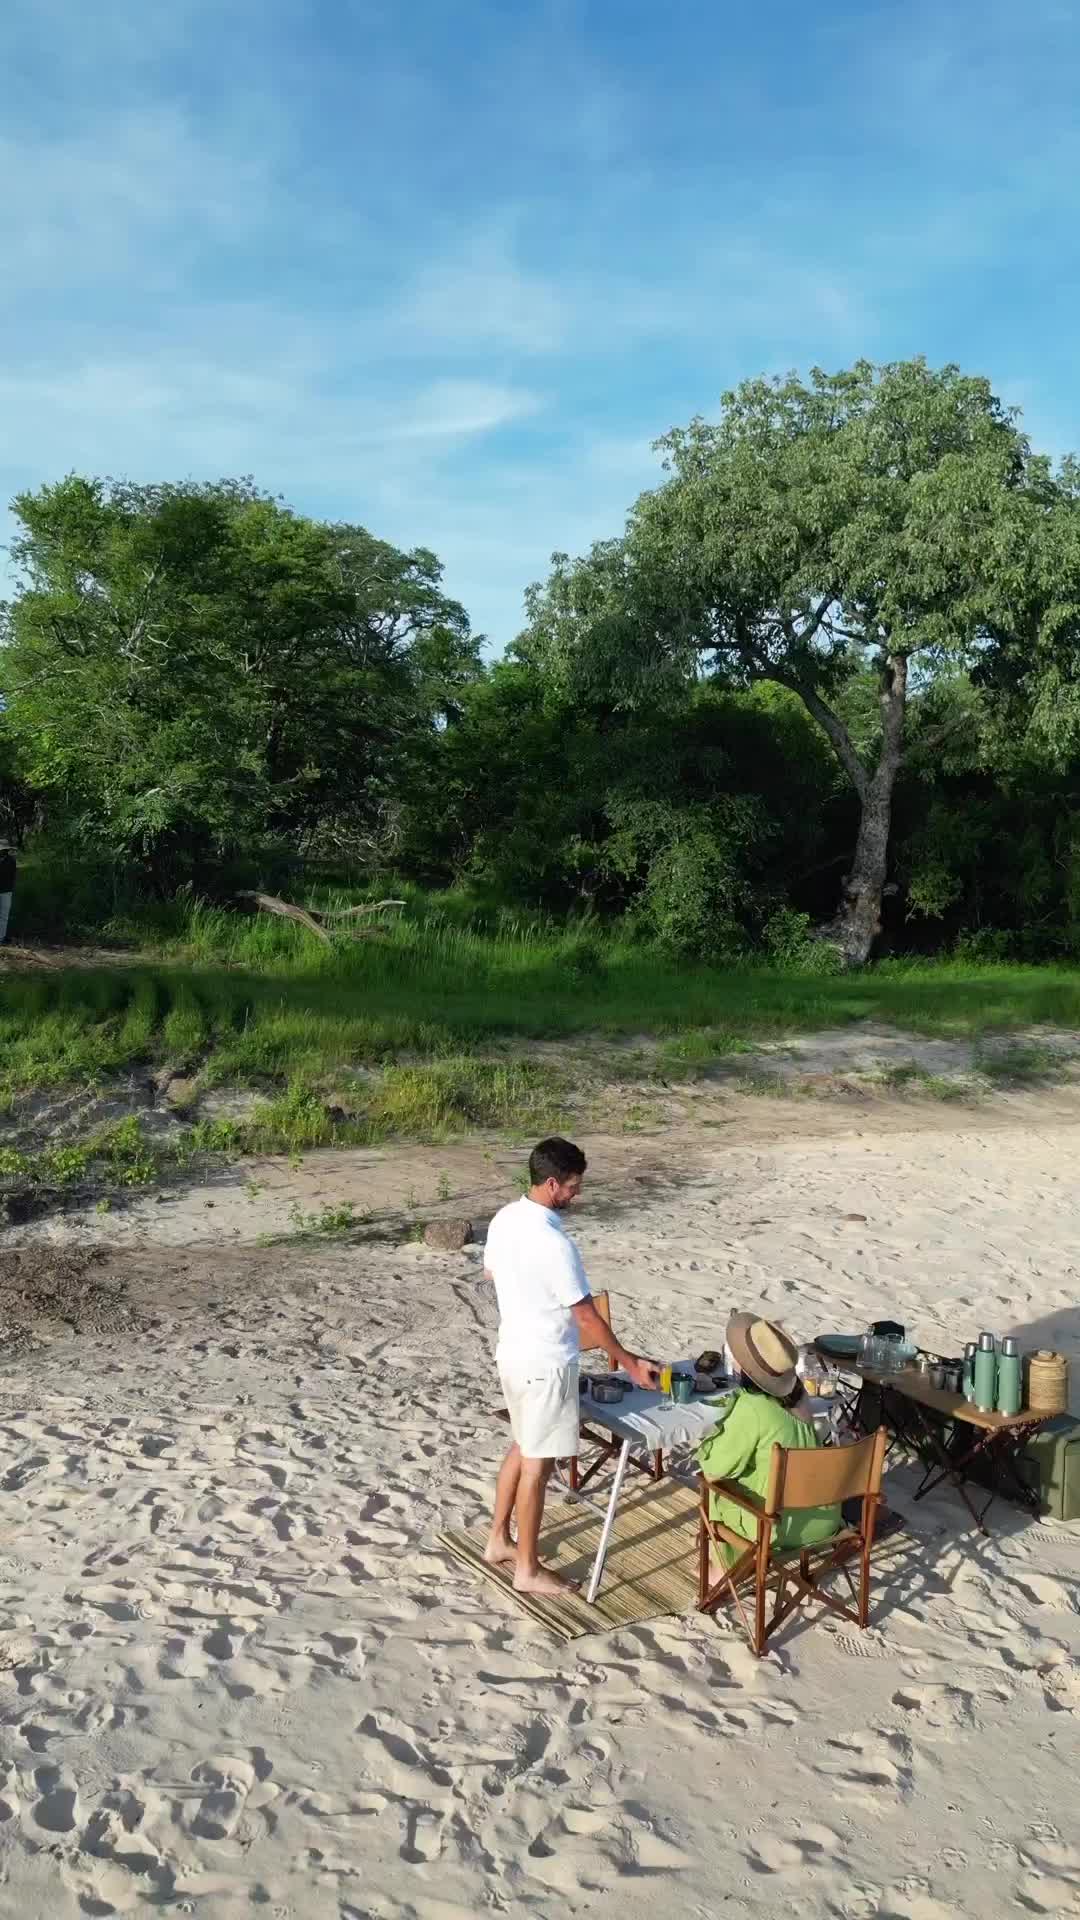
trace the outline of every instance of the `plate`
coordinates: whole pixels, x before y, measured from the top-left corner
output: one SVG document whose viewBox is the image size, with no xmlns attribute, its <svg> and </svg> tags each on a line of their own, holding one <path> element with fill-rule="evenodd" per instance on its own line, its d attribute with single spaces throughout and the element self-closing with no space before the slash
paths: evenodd
<svg viewBox="0 0 1080 1920">
<path fill-rule="evenodd" d="M 817 1337 L 814 1344 L 824 1356 L 840 1359 L 857 1356 L 863 1335 L 825 1334 Z"/>
</svg>

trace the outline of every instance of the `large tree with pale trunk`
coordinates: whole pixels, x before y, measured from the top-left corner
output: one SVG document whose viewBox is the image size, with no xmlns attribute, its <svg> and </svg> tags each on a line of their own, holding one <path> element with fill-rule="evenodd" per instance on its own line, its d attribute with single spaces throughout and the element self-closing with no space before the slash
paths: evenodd
<svg viewBox="0 0 1080 1920">
<path fill-rule="evenodd" d="M 826 736 L 861 805 L 858 833 L 835 916 L 821 931 L 848 967 L 865 964 L 880 926 L 895 782 L 916 737 L 923 756 L 934 744 L 927 725 L 909 725 L 910 709 L 943 670 L 973 669 L 995 647 L 1036 649 L 1047 628 L 1076 627 L 1076 594 L 1057 579 L 1064 516 L 1076 519 L 1075 493 L 1056 479 L 983 380 L 917 360 L 878 368 L 862 361 L 846 372 L 747 382 L 725 397 L 718 422 L 695 421 L 662 440 L 669 478 L 635 503 L 622 538 L 600 543 L 577 562 L 556 554 L 548 582 L 531 590 L 525 649 L 570 685 L 606 690 L 615 705 L 651 704 L 688 680 L 713 674 L 738 685 L 771 679 L 795 692 Z M 845 693 L 870 668 L 876 688 L 876 722 L 866 730 L 845 719 Z"/>
</svg>

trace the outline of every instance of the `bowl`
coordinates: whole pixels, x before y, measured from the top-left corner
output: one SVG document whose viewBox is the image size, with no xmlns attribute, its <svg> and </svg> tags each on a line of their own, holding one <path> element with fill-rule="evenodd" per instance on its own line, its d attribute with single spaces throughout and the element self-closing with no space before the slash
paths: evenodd
<svg viewBox="0 0 1080 1920">
<path fill-rule="evenodd" d="M 592 1391 L 592 1397 L 597 1403 L 607 1405 L 620 1403 L 624 1396 L 625 1390 L 624 1384 L 618 1380 L 597 1379 L 593 1382 Z"/>
</svg>

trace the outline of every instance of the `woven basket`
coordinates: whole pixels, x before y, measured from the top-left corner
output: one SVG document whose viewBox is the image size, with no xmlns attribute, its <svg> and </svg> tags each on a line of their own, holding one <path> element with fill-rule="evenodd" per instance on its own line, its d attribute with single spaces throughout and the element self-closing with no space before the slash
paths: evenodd
<svg viewBox="0 0 1080 1920">
<path fill-rule="evenodd" d="M 1068 1362 L 1064 1354 L 1048 1350 L 1040 1350 L 1028 1356 L 1027 1405 L 1033 1413 L 1052 1415 L 1068 1411 Z"/>
</svg>

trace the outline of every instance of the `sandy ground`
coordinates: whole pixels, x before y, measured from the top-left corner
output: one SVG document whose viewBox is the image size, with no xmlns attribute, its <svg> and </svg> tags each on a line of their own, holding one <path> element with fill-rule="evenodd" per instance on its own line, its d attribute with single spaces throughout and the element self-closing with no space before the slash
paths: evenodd
<svg viewBox="0 0 1080 1920">
<path fill-rule="evenodd" d="M 873 1629 L 865 1636 L 798 1621 L 759 1665 L 731 1629 L 677 1618 L 559 1648 L 437 1550 L 438 1528 L 481 1518 L 503 1441 L 491 1368 L 492 1312 L 476 1249 L 444 1256 L 407 1243 L 258 1246 L 239 1218 L 276 1224 L 301 1191 L 306 1206 L 377 1193 L 383 1211 L 450 1184 L 446 1206 L 478 1215 L 512 1192 L 517 1155 L 484 1143 L 438 1154 L 317 1157 L 278 1192 L 209 1191 L 172 1205 L 147 1200 L 123 1216 L 44 1221 L 6 1234 L 0 1261 L 0 1315 L 16 1330 L 0 1373 L 0 1913 L 22 1920 L 168 1912 L 297 1920 L 460 1920 L 480 1914 L 776 1916 L 795 1906 L 812 1920 L 925 1920 L 1014 1913 L 1080 1916 L 1080 1528 L 1034 1523 L 1003 1507 L 991 1542 L 976 1537 L 951 1494 L 911 1508 L 909 1474 L 890 1475 L 890 1498 L 909 1518 L 919 1549 L 880 1577 Z M 591 1196 L 574 1225 L 595 1285 L 608 1285 L 628 1338 L 659 1354 L 717 1342 L 730 1306 L 758 1305 L 804 1336 L 895 1312 L 924 1341 L 950 1348 L 983 1325 L 1070 1347 L 1080 1387 L 1080 1206 L 1076 1094 L 1064 1089 L 979 1111 L 746 1100 L 725 1126 L 595 1144 Z M 82 1274 L 62 1259 L 94 1242 L 119 1244 Z"/>
</svg>

